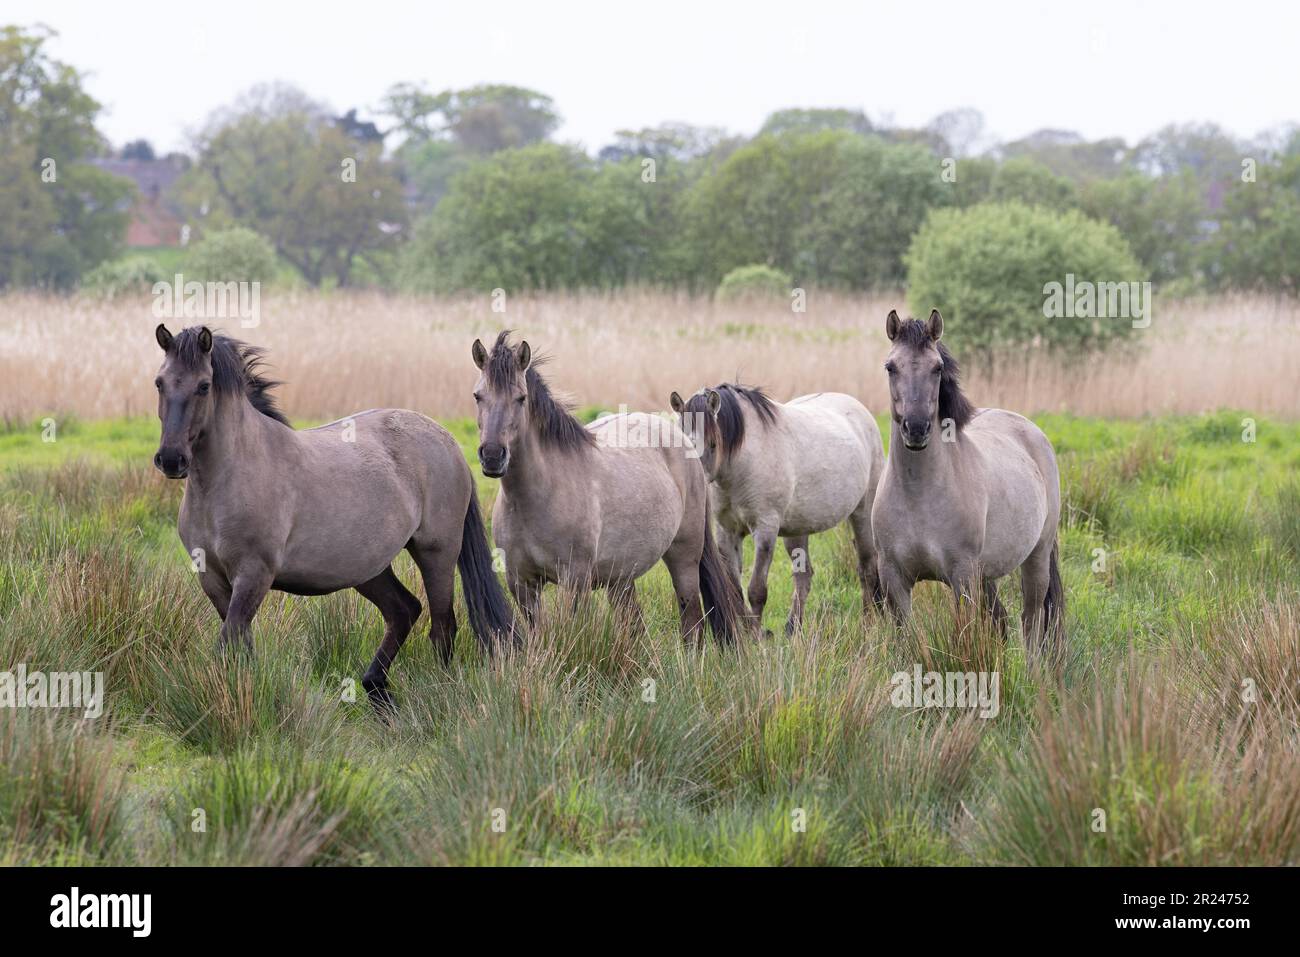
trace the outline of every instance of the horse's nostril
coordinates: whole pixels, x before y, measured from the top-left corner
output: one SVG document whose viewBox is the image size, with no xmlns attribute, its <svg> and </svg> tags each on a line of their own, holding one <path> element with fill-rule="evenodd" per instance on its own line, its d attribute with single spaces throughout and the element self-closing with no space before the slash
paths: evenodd
<svg viewBox="0 0 1300 957">
<path fill-rule="evenodd" d="M 162 458 L 161 453 L 156 453 L 153 460 L 155 467 L 161 467 L 162 463 Z"/>
</svg>

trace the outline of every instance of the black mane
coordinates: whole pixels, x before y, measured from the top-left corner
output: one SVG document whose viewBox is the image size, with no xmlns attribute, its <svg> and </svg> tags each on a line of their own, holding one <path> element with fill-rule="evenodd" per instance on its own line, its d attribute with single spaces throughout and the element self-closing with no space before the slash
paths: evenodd
<svg viewBox="0 0 1300 957">
<path fill-rule="evenodd" d="M 960 365 L 941 341 L 934 343 L 943 363 L 943 370 L 940 377 L 940 386 L 938 415 L 941 423 L 946 419 L 951 419 L 959 432 L 974 416 L 976 409 L 960 389 Z M 910 319 L 900 323 L 895 340 L 916 349 L 923 349 L 932 342 L 926 322 L 915 319 Z"/>
<path fill-rule="evenodd" d="M 745 424 L 740 399 L 745 399 L 755 410 L 762 424 L 767 425 L 774 424 L 776 417 L 776 406 L 760 387 L 747 387 L 739 384 L 723 383 L 714 388 L 721 399 L 715 422 L 714 417 L 709 414 L 709 403 L 707 391 L 692 396 L 685 406 L 685 411 L 696 416 L 696 420 L 703 423 L 706 440 L 711 439 L 716 441 L 724 458 L 729 459 L 743 444 L 745 436 Z"/>
<path fill-rule="evenodd" d="M 270 418 L 290 427 L 290 422 L 277 405 L 271 391 L 281 383 L 264 376 L 264 350 L 218 333 L 213 333 L 210 356 L 212 370 L 212 387 L 216 393 L 224 395 L 245 395 L 256 410 Z M 193 326 L 182 330 L 173 338 L 172 347 L 177 360 L 190 370 L 200 367 L 204 354 L 199 343 L 202 326 Z"/>
<path fill-rule="evenodd" d="M 570 407 L 553 397 L 546 379 L 537 371 L 537 367 L 549 361 L 549 356 L 533 355 L 525 374 L 530 422 L 543 443 L 560 449 L 571 450 L 589 447 L 596 445 L 595 436 L 572 415 Z M 495 390 L 512 389 L 519 371 L 517 353 L 508 340 L 511 330 L 504 330 L 498 336 L 484 365 L 484 371 L 489 387 Z"/>
</svg>

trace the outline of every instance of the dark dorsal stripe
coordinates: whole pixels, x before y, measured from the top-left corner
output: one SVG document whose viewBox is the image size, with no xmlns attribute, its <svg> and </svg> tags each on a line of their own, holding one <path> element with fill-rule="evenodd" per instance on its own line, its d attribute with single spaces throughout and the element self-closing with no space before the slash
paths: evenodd
<svg viewBox="0 0 1300 957">
<path fill-rule="evenodd" d="M 939 407 L 938 413 L 941 424 L 945 419 L 952 419 L 958 432 L 974 417 L 975 407 L 965 396 L 960 387 L 960 365 L 941 341 L 935 345 L 943 363 L 943 369 L 940 380 Z M 916 349 L 923 349 L 932 342 L 925 322 L 917 319 L 909 319 L 900 324 L 895 341 Z"/>
<path fill-rule="evenodd" d="M 595 436 L 573 416 L 570 407 L 553 397 L 546 379 L 537 371 L 537 367 L 548 361 L 550 357 L 534 354 L 525 373 L 530 424 L 544 444 L 560 449 L 571 450 L 592 447 L 596 444 Z M 498 336 L 483 368 L 489 387 L 498 392 L 513 389 L 518 373 L 518 355 L 509 342 L 510 330 L 504 330 Z"/>
<path fill-rule="evenodd" d="M 220 395 L 244 395 L 258 412 L 289 427 L 289 420 L 277 406 L 272 392 L 280 383 L 264 375 L 264 350 L 218 333 L 213 333 L 210 356 L 212 369 L 212 388 Z M 171 349 L 177 360 L 190 370 L 199 368 L 204 358 L 200 343 L 201 326 L 193 326 L 182 330 L 174 338 Z"/>
<path fill-rule="evenodd" d="M 715 441 L 723 456 L 728 459 L 742 447 L 745 437 L 745 420 L 740 401 L 745 400 L 753 407 L 761 423 L 766 426 L 774 423 L 776 419 L 776 406 L 760 387 L 751 387 L 730 383 L 723 383 L 713 388 L 721 398 L 716 418 L 709 414 L 709 404 L 707 392 L 696 393 L 686 404 L 686 411 L 694 416 L 696 421 L 702 423 L 706 441 Z"/>
</svg>

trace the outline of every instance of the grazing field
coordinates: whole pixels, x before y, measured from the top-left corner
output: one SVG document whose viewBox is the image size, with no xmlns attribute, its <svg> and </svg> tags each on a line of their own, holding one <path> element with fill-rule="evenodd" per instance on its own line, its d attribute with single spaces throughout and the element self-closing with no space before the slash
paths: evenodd
<svg viewBox="0 0 1300 957">
<path fill-rule="evenodd" d="M 5 375 L 9 424 L 0 439 L 0 670 L 104 671 L 104 715 L 93 721 L 50 710 L 0 709 L 0 863 L 341 864 L 345 863 L 948 864 L 1294 864 L 1300 862 L 1300 699 L 1300 433 L 1285 383 L 1244 376 L 1220 401 L 1250 410 L 1123 421 L 1050 414 L 1037 417 L 1061 456 L 1064 491 L 1062 553 L 1071 651 L 1060 679 L 1028 670 L 1017 638 L 1005 645 L 980 622 L 957 623 L 944 588 L 918 587 L 914 626 L 896 637 L 875 617 L 863 622 L 848 530 L 813 537 L 811 615 L 801 636 L 780 637 L 791 586 L 788 561 L 774 562 L 766 624 L 779 636 L 729 652 L 681 648 L 670 586 L 661 567 L 639 584 L 648 633 L 621 631 L 598 596 L 571 610 L 549 597 L 542 627 L 524 653 L 488 663 L 462 623 L 452 669 L 440 668 L 418 625 L 391 675 L 401 712 L 388 728 L 348 694 L 381 637 L 380 616 L 353 592 L 318 599 L 272 595 L 255 621 L 256 659 L 214 659 L 217 619 L 195 581 L 173 528 L 181 490 L 149 468 L 158 426 L 146 416 L 154 357 L 148 316 L 76 316 L 82 336 L 14 326 L 15 299 L 4 302 Z M 412 342 L 423 321 L 437 346 L 409 353 L 376 322 L 355 324 L 356 363 L 335 374 L 347 347 L 320 343 L 352 327 L 339 315 L 270 335 L 276 365 L 293 369 L 290 411 L 314 418 L 386 402 L 460 410 L 471 318 L 451 331 L 405 304 L 393 321 Z M 628 387 L 632 403 L 712 379 L 731 339 L 704 339 L 680 368 L 628 354 L 615 316 L 609 346 L 529 320 L 508 318 L 558 355 L 556 380 L 586 398 L 622 396 L 594 386 L 628 368 L 648 370 Z M 924 670 L 998 672 L 1002 691 L 997 715 L 892 706 L 892 674 Z M 821 368 L 773 328 L 756 334 L 754 350 L 775 363 L 741 367 L 778 388 L 821 381 Z M 880 378 L 874 354 L 859 373 L 846 344 L 808 339 L 805 349 L 826 358 L 825 386 L 845 388 Z M 44 377 L 13 351 L 14 340 L 45 342 L 52 365 Z M 472 420 L 449 422 L 468 453 L 475 443 Z M 39 415 L 57 411 L 57 441 L 43 442 Z M 1176 407 L 1199 386 L 1168 378 Z M 87 370 L 75 378 L 66 348 L 81 348 Z M 418 595 L 418 577 L 404 554 L 396 567 Z M 1019 591 L 1004 580 L 1001 597 L 1016 616 Z M 405 356 L 408 365 L 389 373 L 378 356 Z M 1085 405 L 1125 401 L 1120 394 L 1078 398 Z M 1255 441 L 1242 441 L 1246 416 L 1255 418 Z M 588 303 L 589 337 L 604 328 Z M 456 346 L 427 370 L 420 360 Z"/>
</svg>

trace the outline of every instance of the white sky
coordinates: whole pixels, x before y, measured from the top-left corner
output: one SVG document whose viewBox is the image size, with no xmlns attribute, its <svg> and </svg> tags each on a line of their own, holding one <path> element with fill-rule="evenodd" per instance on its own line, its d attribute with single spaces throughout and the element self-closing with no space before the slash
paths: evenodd
<svg viewBox="0 0 1300 957">
<path fill-rule="evenodd" d="M 392 83 L 421 80 L 434 90 L 498 81 L 532 87 L 553 97 L 564 120 L 558 138 L 595 150 L 611 141 L 615 130 L 675 120 L 751 134 L 771 110 L 792 106 L 848 106 L 902 125 L 921 125 L 942 110 L 971 105 L 984 113 L 988 132 L 1005 141 L 1044 127 L 1075 129 L 1090 138 L 1119 134 L 1131 142 L 1169 122 L 1212 121 L 1243 137 L 1300 117 L 1299 4 L 1237 3 L 1076 2 L 1072 4 L 972 2 L 725 2 L 662 0 L 406 3 L 389 0 L 233 0 L 188 4 L 167 0 L 2 0 L 0 23 L 45 23 L 59 32 L 52 53 L 88 74 L 88 88 L 106 107 L 100 127 L 116 144 L 144 136 L 162 150 L 181 148 L 207 114 L 258 82 L 285 80 L 340 111 L 356 105 L 365 116 Z"/>
</svg>

